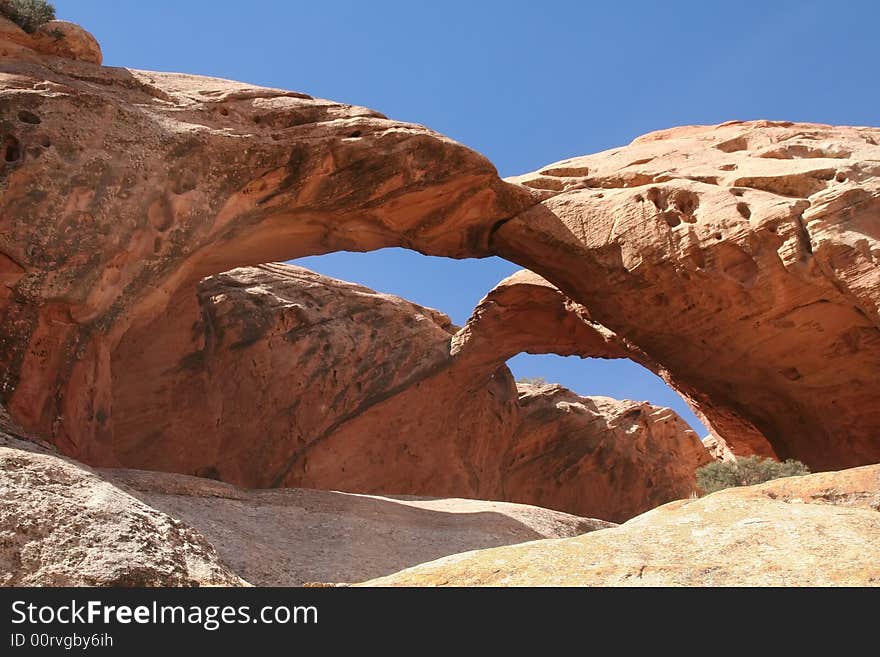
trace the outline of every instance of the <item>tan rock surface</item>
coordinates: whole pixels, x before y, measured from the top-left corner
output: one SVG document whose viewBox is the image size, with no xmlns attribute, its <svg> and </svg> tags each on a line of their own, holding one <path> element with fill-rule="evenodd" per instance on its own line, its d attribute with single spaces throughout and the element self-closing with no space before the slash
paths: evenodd
<svg viewBox="0 0 880 657">
<path fill-rule="evenodd" d="M 103 470 L 101 474 L 150 505 L 186 522 L 206 537 L 235 572 L 254 585 L 297 586 L 307 583 L 354 582 L 391 573 L 416 564 L 464 550 L 511 544 L 542 538 L 574 536 L 613 525 L 608 523 L 525 505 L 462 499 L 399 498 L 302 489 L 246 490 L 219 482 L 180 475 L 130 470 Z"/>
<path fill-rule="evenodd" d="M 465 550 L 491 547 L 543 538 L 574 536 L 614 525 L 609 523 L 525 505 L 460 499 L 396 498 L 299 489 L 247 490 L 216 481 L 180 475 L 133 470 L 107 469 L 97 471 L 6 433 L 13 424 L 6 418 L 0 431 L 0 586 L 154 586 L 257 585 L 296 586 L 312 582 L 333 583 L 359 581 L 392 573 L 406 567 Z"/>
<path fill-rule="evenodd" d="M 457 554 L 366 583 L 375 586 L 847 586 L 880 586 L 880 465 L 848 470 L 773 481 L 757 486 L 720 491 L 701 499 L 675 501 L 633 519 L 621 526 L 570 539 L 537 541 L 510 547 Z"/>
<path fill-rule="evenodd" d="M 123 490 L 98 476 L 90 468 L 0 432 L 0 586 L 198 586 L 213 585 L 238 586 L 246 583 L 223 564 L 212 546 L 197 532 L 180 521 L 142 503 Z"/>
<path fill-rule="evenodd" d="M 497 252 L 538 272 L 588 309 L 591 318 L 643 353 L 653 368 L 690 400 L 712 428 L 737 453 L 760 453 L 800 459 L 815 469 L 838 468 L 880 461 L 880 267 L 880 129 L 761 121 L 678 128 L 644 136 L 625 147 L 549 165 L 539 172 L 512 179 L 539 191 L 545 202 L 499 228 L 492 242 Z"/>
</svg>

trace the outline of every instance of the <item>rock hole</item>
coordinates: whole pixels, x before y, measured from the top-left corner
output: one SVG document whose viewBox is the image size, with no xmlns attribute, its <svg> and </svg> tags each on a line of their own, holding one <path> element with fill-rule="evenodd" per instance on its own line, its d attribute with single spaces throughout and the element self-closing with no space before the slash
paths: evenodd
<svg viewBox="0 0 880 657">
<path fill-rule="evenodd" d="M 21 110 L 18 114 L 18 119 L 22 122 L 33 125 L 37 125 L 41 123 L 41 119 L 35 114 L 29 111 L 25 110 Z"/>
<path fill-rule="evenodd" d="M 741 202 L 737 204 L 736 208 L 740 215 L 748 220 L 751 216 L 751 211 L 747 203 Z"/>
<path fill-rule="evenodd" d="M 792 367 L 793 368 L 787 368 L 780 371 L 780 374 L 787 379 L 791 381 L 796 381 L 803 377 L 796 368 Z"/>
<path fill-rule="evenodd" d="M 686 216 L 693 216 L 699 205 L 699 196 L 686 190 L 679 190 L 675 192 L 673 199 L 673 204 L 676 209 Z"/>
<path fill-rule="evenodd" d="M 41 145 L 45 148 L 47 148 L 51 146 L 51 141 L 48 136 L 45 136 L 41 138 Z"/>
<path fill-rule="evenodd" d="M 657 188 L 652 188 L 647 191 L 647 199 L 651 201 L 657 209 L 665 209 L 666 205 L 665 203 L 665 199 L 662 198 L 660 190 Z"/>
<path fill-rule="evenodd" d="M 681 224 L 681 218 L 678 212 L 664 212 L 662 216 L 670 227 L 675 227 Z"/>
<path fill-rule="evenodd" d="M 722 240 L 723 238 L 723 236 L 721 232 L 716 232 L 713 237 L 717 240 Z"/>
<path fill-rule="evenodd" d="M 838 172 L 835 177 L 835 180 L 840 183 L 845 182 L 847 178 L 845 174 L 842 172 Z"/>
<path fill-rule="evenodd" d="M 253 123 L 258 125 L 262 122 L 262 118 L 259 116 L 254 116 L 253 119 Z"/>
<path fill-rule="evenodd" d="M 229 114 L 229 110 L 225 107 L 220 107 L 219 112 L 222 116 L 228 116 Z"/>
<path fill-rule="evenodd" d="M 347 136 L 350 138 L 357 138 L 361 136 L 362 135 L 362 131 L 360 130 L 356 130 L 354 131 Z"/>
<path fill-rule="evenodd" d="M 6 135 L 4 142 L 4 158 L 7 163 L 17 162 L 21 156 L 21 150 L 19 141 L 11 135 Z"/>
</svg>

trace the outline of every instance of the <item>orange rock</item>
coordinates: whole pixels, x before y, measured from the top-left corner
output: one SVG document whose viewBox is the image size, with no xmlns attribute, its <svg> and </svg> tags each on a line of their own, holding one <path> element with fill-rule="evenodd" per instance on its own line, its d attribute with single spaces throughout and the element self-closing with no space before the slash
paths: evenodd
<svg viewBox="0 0 880 657">
<path fill-rule="evenodd" d="M 13 57 L 19 60 L 42 61 L 43 56 L 47 55 L 99 65 L 103 62 L 101 48 L 94 36 L 78 25 L 67 21 L 55 20 L 40 25 L 33 34 L 28 34 L 14 23 L 0 15 L 0 54 L 5 57 Z"/>
<path fill-rule="evenodd" d="M 871 462 L 880 459 L 880 334 L 877 315 L 878 129 L 758 122 L 676 129 L 646 136 L 626 148 L 558 163 L 506 183 L 484 157 L 424 127 L 393 121 L 372 110 L 214 78 L 98 67 L 89 39 L 67 26 L 64 52 L 0 20 L 3 139 L 0 205 L 0 399 L 24 428 L 87 462 L 105 465 L 131 464 L 211 474 L 249 485 L 344 481 L 353 487 L 483 495 L 502 486 L 495 431 L 511 437 L 518 426 L 517 392 L 503 359 L 521 350 L 635 359 L 679 389 L 731 450 L 800 458 L 815 468 Z M 524 274 L 490 294 L 460 335 L 426 310 L 426 332 L 405 330 L 400 346 L 379 335 L 390 360 L 368 360 L 362 343 L 347 347 L 346 388 L 342 396 L 330 370 L 309 366 L 322 385 L 286 388 L 270 349 L 300 320 L 274 281 L 264 300 L 274 305 L 241 315 L 236 303 L 255 301 L 250 293 L 215 301 L 201 280 L 233 268 L 337 250 L 368 250 L 399 245 L 433 255 L 474 258 L 499 253 L 544 275 L 552 284 Z M 412 315 L 389 311 L 391 333 Z M 260 353 L 255 365 L 235 360 L 252 346 Z M 306 342 L 319 351 L 327 345 L 318 331 Z M 254 404 L 247 423 L 230 410 Z M 400 449 L 390 468 L 386 436 Z M 326 419 L 320 403 L 337 409 Z"/>
<path fill-rule="evenodd" d="M 100 47 L 95 37 L 78 25 L 67 21 L 54 20 L 41 25 L 31 36 L 34 49 L 41 53 L 85 62 L 98 65 L 102 63 L 103 57 Z"/>
<path fill-rule="evenodd" d="M 617 354 L 621 348 L 576 313 L 559 305 L 565 297 L 539 277 L 523 272 L 506 280 L 481 303 L 468 325 L 457 333 L 446 315 L 404 300 L 288 265 L 274 264 L 237 269 L 205 279 L 199 286 L 200 318 L 192 325 L 192 338 L 204 346 L 182 358 L 176 367 L 130 384 L 148 385 L 150 404 L 141 403 L 148 393 L 126 388 L 114 390 L 115 440 L 94 446 L 93 459 L 133 467 L 183 472 L 253 487 L 291 486 L 365 492 L 453 496 L 516 501 L 619 520 L 694 491 L 694 470 L 710 458 L 695 434 L 672 411 L 638 403 L 577 396 L 558 386 L 520 396 L 504 361 L 521 350 L 544 350 L 567 344 L 583 356 Z M 533 332 L 517 331 L 517 326 L 532 326 Z"/>
<path fill-rule="evenodd" d="M 838 468 L 880 461 L 880 267 L 880 129 L 760 121 L 677 128 L 641 137 L 626 147 L 557 163 L 513 180 L 538 191 L 545 201 L 499 228 L 492 241 L 497 252 L 540 273 L 589 310 L 589 316 L 645 355 L 649 365 L 688 398 L 713 431 L 737 454 L 755 453 L 800 459 L 814 469 Z"/>
<path fill-rule="evenodd" d="M 0 398 L 20 424 L 82 459 L 111 466 L 108 455 L 129 447 L 111 446 L 126 427 L 153 420 L 162 404 L 166 376 L 203 345 L 193 327 L 200 313 L 196 290 L 201 278 L 239 266 L 345 249 L 366 250 L 396 245 L 454 257 L 489 255 L 489 235 L 496 225 L 535 203 L 531 193 L 502 181 L 484 157 L 424 127 L 393 121 L 372 110 L 315 99 L 307 95 L 203 77 L 99 67 L 84 62 L 35 55 L 26 62 L 11 55 L 2 61 L 3 117 L 2 170 L 4 184 L 0 203 Z"/>
<path fill-rule="evenodd" d="M 695 469 L 713 460 L 697 436 L 674 411 L 647 403 L 601 397 L 582 397 L 558 385 L 519 385 L 519 421 L 503 471 L 505 500 L 524 501 L 543 507 L 565 509 L 572 513 L 598 516 L 618 523 L 674 499 L 686 498 L 696 491 Z"/>
</svg>

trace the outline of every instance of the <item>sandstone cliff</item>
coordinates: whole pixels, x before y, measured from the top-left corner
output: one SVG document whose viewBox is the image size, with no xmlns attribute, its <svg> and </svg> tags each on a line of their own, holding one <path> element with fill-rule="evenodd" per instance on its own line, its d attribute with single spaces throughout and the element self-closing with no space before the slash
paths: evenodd
<svg viewBox="0 0 880 657">
<path fill-rule="evenodd" d="M 301 93 L 261 88 L 219 79 L 116 68 L 20 49 L 1 31 L 0 116 L 4 141 L 0 193 L 0 399 L 19 423 L 73 455 L 92 463 L 112 465 L 113 444 L 133 424 L 163 421 L 150 404 L 164 395 L 167 376 L 203 347 L 191 328 L 200 319 L 197 286 L 202 278 L 240 266 L 339 250 L 367 250 L 396 245 L 450 257 L 489 256 L 488 237 L 495 226 L 535 203 L 528 190 L 502 182 L 491 164 L 480 155 L 421 126 L 392 121 L 372 110 L 316 99 Z"/>
</svg>

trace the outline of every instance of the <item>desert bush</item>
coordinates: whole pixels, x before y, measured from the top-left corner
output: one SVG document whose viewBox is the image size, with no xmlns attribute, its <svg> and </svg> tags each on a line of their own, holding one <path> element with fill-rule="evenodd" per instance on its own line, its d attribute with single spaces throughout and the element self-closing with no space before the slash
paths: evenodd
<svg viewBox="0 0 880 657">
<path fill-rule="evenodd" d="M 752 485 L 779 478 L 809 474 L 809 470 L 803 463 L 791 459 L 781 462 L 756 456 L 739 457 L 734 461 L 720 461 L 714 462 L 697 469 L 696 474 L 697 485 L 702 493 L 706 494 L 731 487 Z"/>
<path fill-rule="evenodd" d="M 42 24 L 55 19 L 55 6 L 45 0 L 0 0 L 0 14 L 17 24 L 26 32 L 32 33 Z"/>
</svg>

